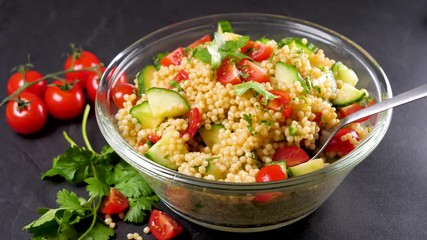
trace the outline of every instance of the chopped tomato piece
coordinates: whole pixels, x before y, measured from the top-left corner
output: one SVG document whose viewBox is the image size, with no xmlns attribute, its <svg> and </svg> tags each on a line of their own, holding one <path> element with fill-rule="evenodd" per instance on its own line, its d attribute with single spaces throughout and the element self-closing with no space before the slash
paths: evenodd
<svg viewBox="0 0 427 240">
<path fill-rule="evenodd" d="M 217 70 L 216 74 L 217 78 L 218 81 L 224 85 L 230 83 L 234 85 L 241 83 L 242 81 L 239 76 L 239 74 L 234 62 L 227 58 L 228 59 L 223 60 L 223 61 Z"/>
<path fill-rule="evenodd" d="M 350 133 L 351 137 L 357 140 L 359 140 L 359 136 L 356 131 L 349 128 L 341 128 L 333 138 L 325 149 L 325 153 L 328 154 L 328 152 L 334 152 L 339 156 L 343 156 L 347 154 L 352 151 L 355 147 L 350 141 L 349 139 L 348 139 L 344 141 L 340 138 L 343 136 Z"/>
<path fill-rule="evenodd" d="M 270 90 L 269 92 L 274 95 L 276 96 L 276 98 L 272 100 L 269 101 L 267 107 L 275 111 L 279 111 L 283 113 L 284 118 L 289 118 L 292 113 L 291 100 L 290 96 L 288 92 L 283 90 Z"/>
<path fill-rule="evenodd" d="M 183 226 L 173 218 L 171 216 L 164 212 L 156 209 L 153 209 L 150 216 L 149 221 L 149 225 L 150 231 L 154 237 L 158 240 L 168 240 L 173 238 L 180 234 L 183 230 Z"/>
<path fill-rule="evenodd" d="M 269 82 L 269 78 L 264 69 L 252 62 L 248 59 L 242 59 L 239 63 L 237 67 L 238 69 L 242 74 L 242 78 L 246 81 L 255 81 L 260 83 Z"/>
<path fill-rule="evenodd" d="M 129 203 L 125 195 L 124 195 L 120 192 L 114 188 L 110 188 L 110 190 L 109 194 L 105 197 L 101 207 L 101 212 L 104 214 L 118 214 L 122 212 L 128 208 L 129 207 Z"/>
<path fill-rule="evenodd" d="M 266 193 L 259 193 L 255 195 L 253 201 L 257 203 L 267 203 L 272 201 L 282 195 L 282 193 L 280 192 L 270 192 Z"/>
<path fill-rule="evenodd" d="M 154 144 L 160 140 L 161 138 L 156 134 L 154 133 L 147 136 L 148 140 Z"/>
<path fill-rule="evenodd" d="M 179 65 L 181 61 L 183 56 L 184 56 L 185 52 L 184 48 L 180 47 L 179 47 L 172 52 L 165 56 L 160 60 L 160 64 L 164 66 L 175 65 Z"/>
<path fill-rule="evenodd" d="M 188 47 L 193 48 L 200 44 L 208 42 L 212 41 L 211 40 L 211 36 L 208 34 L 205 35 L 191 43 L 192 44 L 188 45 Z"/>
<path fill-rule="evenodd" d="M 273 48 L 270 46 L 257 41 L 256 42 L 250 41 L 248 41 L 248 42 L 245 46 L 240 49 L 242 53 L 247 55 L 251 58 L 256 61 L 262 61 L 267 59 L 271 56 Z"/>
<path fill-rule="evenodd" d="M 365 98 L 358 102 L 354 103 L 350 105 L 339 109 L 339 112 L 343 118 L 348 116 L 355 112 L 372 105 L 374 104 L 374 102 L 373 98 L 368 97 L 370 98 Z M 354 122 L 359 123 L 364 122 L 370 118 L 370 116 L 363 118 L 356 121 Z"/>
<path fill-rule="evenodd" d="M 255 177 L 256 178 L 256 182 L 266 182 L 282 180 L 287 179 L 287 175 L 285 171 L 286 171 L 283 167 L 278 164 L 271 164 L 263 167 L 259 170 Z"/>
<path fill-rule="evenodd" d="M 189 75 L 185 70 L 181 70 L 175 75 L 174 80 L 179 83 L 184 80 L 188 80 L 189 79 Z"/>
<path fill-rule="evenodd" d="M 308 161 L 310 158 L 306 152 L 301 148 L 297 146 L 285 146 L 276 151 L 276 153 L 272 156 L 272 160 L 275 161 L 285 161 L 287 167 L 291 167 Z"/>
<path fill-rule="evenodd" d="M 316 122 L 319 127 L 321 123 L 322 113 L 320 112 L 314 112 L 315 116 L 316 116 L 314 120 L 312 121 Z"/>
<path fill-rule="evenodd" d="M 198 108 L 193 108 L 188 114 L 188 127 L 187 129 L 182 135 L 188 134 L 190 138 L 193 138 L 196 133 L 200 127 L 201 121 L 201 117 Z"/>
</svg>

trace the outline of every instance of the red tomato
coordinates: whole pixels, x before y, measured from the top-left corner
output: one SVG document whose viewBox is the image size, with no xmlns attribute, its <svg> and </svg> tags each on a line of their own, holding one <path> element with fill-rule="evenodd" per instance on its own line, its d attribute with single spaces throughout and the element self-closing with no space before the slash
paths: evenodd
<svg viewBox="0 0 427 240">
<path fill-rule="evenodd" d="M 276 164 L 271 164 L 263 167 L 259 170 L 255 177 L 256 178 L 256 182 L 266 182 L 282 180 L 287 179 L 287 176 L 283 169 L 280 165 Z"/>
<path fill-rule="evenodd" d="M 253 201 L 257 203 L 266 203 L 270 202 L 275 199 L 282 195 L 282 193 L 280 192 L 269 192 L 267 193 L 259 193 L 255 195 Z"/>
<path fill-rule="evenodd" d="M 171 52 L 160 60 L 160 64 L 164 66 L 175 65 L 179 65 L 181 61 L 183 56 L 184 56 L 185 52 L 184 48 L 180 47 Z"/>
<path fill-rule="evenodd" d="M 316 116 L 314 120 L 312 121 L 316 122 L 319 127 L 321 124 L 322 113 L 320 112 L 314 112 L 314 113 Z"/>
<path fill-rule="evenodd" d="M 104 199 L 100 209 L 101 213 L 106 214 L 118 214 L 124 211 L 129 207 L 129 203 L 125 195 L 124 195 L 119 191 L 114 188 L 110 188 L 110 192 L 109 193 Z"/>
<path fill-rule="evenodd" d="M 106 68 L 105 67 L 101 67 L 99 74 L 98 72 L 90 72 L 92 73 L 88 74 L 88 77 L 86 81 L 86 85 L 85 87 L 87 94 L 89 98 L 92 102 L 95 102 L 96 94 L 97 90 L 99 86 L 100 79 Z"/>
<path fill-rule="evenodd" d="M 129 83 L 128 79 L 125 73 L 122 73 L 119 77 L 119 79 L 115 82 L 115 86 L 121 84 L 125 84 Z M 106 80 L 111 81 L 111 79 L 113 75 L 116 70 L 116 67 L 112 67 L 114 68 L 111 70 L 106 78 Z"/>
<path fill-rule="evenodd" d="M 191 43 L 192 44 L 188 45 L 188 47 L 193 48 L 200 44 L 208 42 L 212 41 L 211 40 L 211 36 L 208 34 L 205 35 Z"/>
<path fill-rule="evenodd" d="M 275 161 L 285 161 L 287 167 L 291 167 L 297 165 L 301 163 L 307 162 L 310 158 L 306 152 L 301 148 L 297 146 L 285 146 L 276 151 L 276 153 L 272 156 L 272 160 Z"/>
<path fill-rule="evenodd" d="M 255 41 L 257 42 L 249 41 L 248 42 L 241 50 L 242 53 L 247 55 L 251 58 L 256 61 L 260 61 L 268 59 L 271 55 L 273 50 L 271 46 L 260 43 L 262 42 Z"/>
<path fill-rule="evenodd" d="M 45 92 L 47 87 L 47 81 L 45 80 L 40 80 L 44 77 L 43 76 L 40 72 L 33 70 L 29 70 L 24 67 L 26 66 L 20 66 L 17 72 L 16 72 L 9 78 L 7 86 L 8 95 L 14 94 L 13 93 L 24 85 L 24 82 L 29 83 L 38 82 L 33 84 L 32 86 L 27 88 L 21 92 L 30 92 L 36 94 L 38 97 L 43 98 Z"/>
<path fill-rule="evenodd" d="M 123 104 L 125 101 L 123 97 L 127 94 L 129 95 L 133 93 L 135 89 L 134 86 L 128 83 L 124 83 L 126 84 L 118 84 L 113 88 L 112 97 L 115 105 L 119 108 L 123 108 Z"/>
<path fill-rule="evenodd" d="M 374 102 L 373 98 L 365 98 L 358 102 L 354 103 L 350 105 L 339 109 L 339 113 L 341 114 L 342 118 L 346 117 L 351 114 L 374 104 Z M 356 121 L 354 122 L 359 123 L 366 121 L 371 117 L 369 116 Z"/>
<path fill-rule="evenodd" d="M 175 74 L 174 80 L 179 83 L 183 81 L 184 80 L 188 80 L 189 78 L 189 74 L 184 70 L 180 70 L 177 74 L 176 76 Z"/>
<path fill-rule="evenodd" d="M 270 90 L 269 92 L 274 95 L 276 96 L 276 98 L 272 100 L 269 101 L 267 105 L 268 108 L 273 110 L 282 112 L 284 117 L 289 118 L 292 113 L 292 107 L 290 106 L 291 102 L 291 99 L 288 92 L 283 90 Z"/>
<path fill-rule="evenodd" d="M 343 156 L 347 154 L 352 151 L 355 147 L 354 146 L 349 140 L 343 141 L 341 139 L 342 136 L 347 134 L 350 133 L 353 139 L 359 140 L 359 137 L 356 131 L 349 128 L 343 128 L 338 131 L 338 132 L 333 138 L 325 149 L 325 153 L 327 154 L 329 152 L 333 152 L 337 153 L 338 156 Z"/>
<path fill-rule="evenodd" d="M 230 83 L 234 85 L 241 83 L 242 81 L 239 76 L 239 73 L 235 65 L 231 60 L 227 58 L 227 59 L 224 60 L 218 68 L 216 72 L 217 80 L 224 85 Z"/>
<path fill-rule="evenodd" d="M 188 134 L 191 140 L 191 137 L 192 139 L 200 127 L 201 122 L 200 124 L 201 118 L 200 113 L 198 109 L 199 108 L 193 108 L 188 114 L 188 126 L 187 130 L 181 135 Z"/>
<path fill-rule="evenodd" d="M 147 136 L 148 140 L 154 144 L 160 140 L 161 138 L 156 134 L 154 133 Z"/>
<path fill-rule="evenodd" d="M 6 110 L 6 120 L 9 126 L 16 132 L 22 134 L 32 134 L 37 132 L 43 128 L 47 121 L 48 113 L 45 105 L 41 98 L 34 94 L 29 92 L 21 92 L 18 97 L 8 102 Z"/>
<path fill-rule="evenodd" d="M 51 84 L 49 85 L 45 93 L 44 100 L 49 114 L 58 119 L 65 120 L 69 120 L 75 118 L 81 114 L 84 108 L 85 100 L 83 91 L 78 84 L 70 84 L 60 80 L 56 80 Z"/>
<path fill-rule="evenodd" d="M 269 82 L 269 78 L 264 69 L 252 62 L 248 59 L 242 59 L 239 63 L 237 67 L 238 69 L 242 74 L 242 78 L 246 81 L 255 81 L 260 83 Z"/>
<path fill-rule="evenodd" d="M 73 48 L 72 55 L 68 56 L 64 64 L 64 70 L 75 70 L 65 74 L 66 78 L 67 79 L 72 81 L 77 80 L 81 88 L 84 89 L 86 85 L 86 81 L 92 71 L 84 70 L 81 69 L 88 68 L 98 66 L 102 63 L 97 56 L 91 52 L 84 50 Z"/>
<path fill-rule="evenodd" d="M 149 225 L 150 231 L 157 240 L 168 240 L 173 238 L 180 234 L 183 230 L 183 229 L 182 225 L 165 212 L 155 209 L 153 209 L 150 216 L 149 221 Z"/>
</svg>

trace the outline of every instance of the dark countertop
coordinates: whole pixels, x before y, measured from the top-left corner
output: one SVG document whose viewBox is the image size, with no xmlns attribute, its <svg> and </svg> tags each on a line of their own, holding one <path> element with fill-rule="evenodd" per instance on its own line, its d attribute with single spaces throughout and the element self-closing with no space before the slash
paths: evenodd
<svg viewBox="0 0 427 240">
<path fill-rule="evenodd" d="M 388 76 L 395 95 L 427 82 L 427 2 L 422 0 L 336 1 L 170 1 L 163 0 L 151 1 L 14 1 L 0 0 L 0 76 L 3 86 L 0 91 L 1 100 L 6 96 L 6 84 L 12 68 L 26 62 L 28 53 L 34 65 L 43 73 L 53 72 L 62 68 L 65 58 L 61 55 L 70 51 L 69 44 L 74 43 L 96 53 L 104 63 L 108 63 L 120 51 L 147 33 L 178 21 L 202 15 L 229 12 L 256 12 L 286 15 L 311 21 L 332 29 L 350 38 L 367 50 L 380 64 Z M 353 170 L 325 203 L 316 211 L 304 219 L 287 227 L 267 232 L 248 234 L 225 233 L 200 227 L 178 218 L 185 225 L 185 233 L 178 239 L 270 239 L 278 235 L 286 239 L 427 239 L 427 130 L 425 126 L 427 98 L 395 109 L 390 128 L 383 141 L 370 156 Z M 69 147 L 61 132 L 66 131 L 81 145 L 81 119 L 64 122 L 50 120 L 44 132 L 35 136 L 21 136 L 12 131 L 7 125 L 4 117 L 0 117 L 0 223 L 0 240 L 29 239 L 30 235 L 20 229 L 39 216 L 35 210 L 39 207 L 56 207 L 55 198 L 57 191 L 70 185 L 40 180 L 40 174 L 50 168 L 52 159 Z M 105 143 L 96 124 L 95 117 L 91 113 L 88 125 L 88 134 L 95 150 L 99 150 Z M 142 225 L 118 224 L 116 239 L 125 239 L 128 232 L 142 232 Z M 0 115 L 5 116 L 5 107 L 1 107 Z M 153 239 L 150 235 L 144 239 Z"/>
</svg>

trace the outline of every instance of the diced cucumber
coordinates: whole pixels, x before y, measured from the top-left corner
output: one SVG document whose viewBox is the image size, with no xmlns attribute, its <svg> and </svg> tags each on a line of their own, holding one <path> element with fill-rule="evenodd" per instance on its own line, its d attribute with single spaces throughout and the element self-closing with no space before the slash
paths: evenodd
<svg viewBox="0 0 427 240">
<path fill-rule="evenodd" d="M 359 101 L 360 100 L 364 97 L 365 97 L 365 91 L 358 89 L 350 84 L 346 83 L 344 83 L 337 93 L 337 97 L 336 98 L 332 100 L 333 105 L 337 107 L 343 107 L 354 103 Z"/>
<path fill-rule="evenodd" d="M 232 33 L 233 31 L 232 27 L 229 21 L 225 20 L 222 20 L 218 21 L 218 27 L 217 32 L 219 33 L 223 33 L 228 32 Z"/>
<path fill-rule="evenodd" d="M 289 172 L 292 177 L 295 177 L 310 173 L 318 170 L 323 168 L 325 165 L 324 161 L 322 158 L 318 158 L 316 159 L 310 160 L 306 162 L 299 164 L 295 166 L 291 167 L 288 168 Z"/>
<path fill-rule="evenodd" d="M 224 129 L 224 126 L 220 124 L 212 124 L 210 129 L 209 130 L 204 127 L 199 128 L 199 130 L 198 131 L 204 141 L 208 147 L 212 149 L 212 147 L 216 144 L 220 142 L 219 137 L 219 131 L 222 129 Z"/>
<path fill-rule="evenodd" d="M 310 55 L 314 53 L 318 50 L 318 47 L 311 43 L 307 41 L 308 42 L 303 41 L 302 38 L 296 37 L 288 37 L 283 39 L 278 42 L 278 45 L 280 48 L 284 46 L 284 45 L 288 45 L 290 50 L 295 51 L 300 51 L 308 55 Z"/>
<path fill-rule="evenodd" d="M 213 160 L 208 160 L 208 165 L 205 172 L 207 175 L 211 175 L 215 177 L 216 180 L 223 179 L 225 177 L 225 173 L 221 171 L 221 169 L 217 166 L 215 165 L 214 160 L 216 159 L 211 159 Z"/>
<path fill-rule="evenodd" d="M 153 87 L 146 90 L 147 97 L 153 116 L 158 117 L 174 117 L 181 116 L 187 113 L 190 109 L 189 105 L 185 98 L 175 91 L 164 88 Z"/>
<path fill-rule="evenodd" d="M 140 94 L 145 93 L 145 92 L 148 88 L 152 87 L 152 80 L 154 77 L 154 73 L 156 70 L 155 66 L 153 65 L 147 65 L 139 72 L 137 76 L 137 80 L 139 92 Z"/>
<path fill-rule="evenodd" d="M 142 129 L 152 129 L 157 127 L 164 119 L 164 117 L 155 116 L 153 115 L 150 107 L 148 101 L 145 101 L 140 104 L 136 105 L 130 109 L 130 114 L 137 119 L 140 124 Z"/>
<path fill-rule="evenodd" d="M 337 79 L 350 84 L 350 85 L 354 86 L 356 85 L 358 81 L 358 77 L 354 71 L 350 68 L 349 68 L 341 62 L 339 61 L 333 65 L 331 69 L 333 72 L 336 78 Z"/>
<path fill-rule="evenodd" d="M 162 149 L 163 146 L 166 146 L 166 150 L 171 144 L 175 144 L 175 149 L 180 149 L 180 154 L 184 154 L 188 153 L 188 151 L 184 143 L 185 142 L 173 143 L 171 142 L 172 136 L 180 133 L 176 130 L 172 130 L 165 133 L 160 140 L 156 143 L 147 151 L 145 155 L 152 160 L 157 163 L 168 168 L 175 170 L 177 170 L 179 166 L 175 164 L 176 163 L 170 161 L 170 157 L 175 153 L 173 153 L 168 150 L 164 151 Z M 183 146 L 178 146 L 181 145 Z"/>
<path fill-rule="evenodd" d="M 301 86 L 304 88 L 304 92 L 309 93 L 309 89 L 307 85 L 304 80 L 296 69 L 296 68 L 285 63 L 281 62 L 277 62 L 275 68 L 275 77 L 278 82 L 286 83 L 284 82 L 292 83 L 295 81 L 299 81 Z"/>
</svg>

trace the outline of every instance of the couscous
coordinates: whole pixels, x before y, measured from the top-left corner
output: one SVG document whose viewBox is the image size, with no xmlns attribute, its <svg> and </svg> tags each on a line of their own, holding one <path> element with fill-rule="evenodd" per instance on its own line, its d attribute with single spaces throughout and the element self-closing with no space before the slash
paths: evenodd
<svg viewBox="0 0 427 240">
<path fill-rule="evenodd" d="M 370 128 L 359 122 L 348 125 L 330 144 L 321 158 L 309 161 L 310 151 L 314 150 L 322 129 L 330 128 L 339 122 L 340 118 L 373 103 L 366 90 L 355 88 L 358 79 L 355 72 L 339 61 L 327 57 L 322 49 L 318 49 L 305 38 L 287 37 L 278 41 L 265 38 L 253 40 L 233 32 L 231 26 L 223 20 L 213 38 L 207 34 L 186 47 L 180 47 L 169 53 L 159 54 L 152 65 L 145 66 L 135 79 L 135 93 L 124 97 L 125 101 L 116 114 L 118 127 L 123 137 L 135 150 L 162 165 L 184 174 L 204 179 L 234 182 L 250 182 L 278 180 L 296 176 L 319 169 L 352 150 L 367 134 Z M 282 172 L 278 175 L 269 171 Z"/>
</svg>

